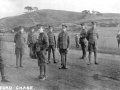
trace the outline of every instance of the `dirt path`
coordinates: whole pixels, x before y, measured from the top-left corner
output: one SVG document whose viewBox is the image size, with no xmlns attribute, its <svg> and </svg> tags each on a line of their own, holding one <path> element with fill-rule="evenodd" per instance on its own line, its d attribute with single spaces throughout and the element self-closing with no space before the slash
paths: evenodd
<svg viewBox="0 0 120 90">
<path fill-rule="evenodd" d="M 0 86 L 11 86 L 14 88 L 11 90 L 17 90 L 16 87 L 17 86 L 33 86 L 34 90 L 120 90 L 120 56 L 115 55 L 99 54 L 98 55 L 98 62 L 101 64 L 97 66 L 93 64 L 91 66 L 87 66 L 87 64 L 88 60 L 83 60 L 78 58 L 81 57 L 81 51 L 71 50 L 69 52 L 68 57 L 68 61 L 67 66 L 68 64 L 68 69 L 66 70 L 60 70 L 58 69 L 60 65 L 60 57 L 58 51 L 56 51 L 56 59 L 58 62 L 58 64 L 53 64 L 53 62 L 51 59 L 51 64 L 47 65 L 47 75 L 49 76 L 47 80 L 45 81 L 41 81 L 37 78 L 39 74 L 39 69 L 37 65 L 37 60 L 35 59 L 30 59 L 28 55 L 28 49 L 26 49 L 26 54 L 23 61 L 23 68 L 19 68 L 17 69 L 16 70 L 15 65 L 14 44 L 9 42 L 3 42 L 4 47 L 3 54 L 5 65 L 5 73 L 7 77 L 11 82 L 7 83 L 1 83 L 0 81 Z M 18 90 L 22 90 L 24 89 L 20 89 Z M 23 90 L 27 90 L 29 89 L 25 89 Z"/>
</svg>

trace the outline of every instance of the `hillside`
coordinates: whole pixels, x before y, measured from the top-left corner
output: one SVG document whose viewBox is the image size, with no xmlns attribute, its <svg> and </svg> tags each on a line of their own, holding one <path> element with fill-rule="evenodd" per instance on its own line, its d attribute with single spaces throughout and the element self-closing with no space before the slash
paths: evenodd
<svg viewBox="0 0 120 90">
<path fill-rule="evenodd" d="M 11 28 L 9 29 L 16 27 L 20 25 L 27 26 L 35 25 L 39 23 L 46 24 L 55 24 L 63 22 L 67 22 L 74 21 L 82 19 L 82 17 L 81 13 L 71 12 L 67 11 L 51 10 L 41 10 L 39 11 L 33 12 L 24 14 L 17 16 L 6 18 L 1 19 L 0 22 L 0 27 L 2 27 Z"/>
<path fill-rule="evenodd" d="M 114 21 L 116 22 L 120 22 L 120 14 L 116 14 L 110 13 L 103 14 L 103 16 L 95 16 L 97 15 L 86 16 L 86 17 L 84 16 L 79 12 L 61 11 L 63 10 L 38 10 L 40 11 L 36 11 L 29 13 L 25 13 L 21 15 L 12 17 L 8 17 L 6 18 L 0 19 L 0 28 L 5 28 L 6 30 L 10 30 L 17 26 L 22 25 L 27 27 L 35 25 L 39 23 L 44 24 L 49 24 L 58 25 L 62 23 L 75 23 L 86 22 L 90 21 L 94 20 L 92 21 L 107 22 L 105 21 L 109 22 L 110 21 L 111 23 L 111 19 L 114 23 Z"/>
</svg>

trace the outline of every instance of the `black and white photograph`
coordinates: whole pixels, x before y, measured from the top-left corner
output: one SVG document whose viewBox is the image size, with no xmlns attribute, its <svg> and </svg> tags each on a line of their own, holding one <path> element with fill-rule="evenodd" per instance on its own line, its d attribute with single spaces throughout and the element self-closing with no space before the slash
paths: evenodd
<svg viewBox="0 0 120 90">
<path fill-rule="evenodd" d="M 0 90 L 120 90 L 120 0 L 0 0 Z"/>
</svg>

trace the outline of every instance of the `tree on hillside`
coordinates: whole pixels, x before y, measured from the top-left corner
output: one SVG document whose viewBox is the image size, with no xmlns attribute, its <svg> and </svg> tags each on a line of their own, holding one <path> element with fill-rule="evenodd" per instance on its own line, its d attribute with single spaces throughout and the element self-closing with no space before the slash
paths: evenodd
<svg viewBox="0 0 120 90">
<path fill-rule="evenodd" d="M 92 10 L 92 15 L 99 15 L 99 16 L 103 14 L 97 11 Z"/>
<path fill-rule="evenodd" d="M 33 7 L 34 12 L 35 11 L 38 11 L 38 7 Z"/>
<path fill-rule="evenodd" d="M 84 15 L 90 15 L 90 10 L 83 10 L 82 13 Z"/>
<path fill-rule="evenodd" d="M 27 7 L 23 8 L 29 12 L 33 10 L 34 9 L 30 6 L 25 6 Z"/>
</svg>

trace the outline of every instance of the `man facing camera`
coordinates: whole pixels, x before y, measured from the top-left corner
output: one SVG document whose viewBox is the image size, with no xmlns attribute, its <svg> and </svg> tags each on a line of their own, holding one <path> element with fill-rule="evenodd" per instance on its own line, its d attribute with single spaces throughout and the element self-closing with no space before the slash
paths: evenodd
<svg viewBox="0 0 120 90">
<path fill-rule="evenodd" d="M 22 59 L 24 54 L 26 41 L 27 41 L 26 35 L 24 31 L 24 29 L 21 25 L 19 28 L 19 32 L 16 33 L 14 39 L 15 44 L 15 48 L 16 62 L 16 68 L 18 68 L 18 62 L 20 57 L 20 61 L 19 66 L 22 67 L 23 67 L 22 64 Z"/>
<path fill-rule="evenodd" d="M 52 49 L 54 63 L 57 63 L 55 59 L 55 55 L 56 45 L 56 38 L 54 33 L 53 32 L 53 27 L 51 26 L 49 26 L 49 32 L 47 33 L 48 37 L 49 44 L 48 51 L 48 63 L 50 63 L 50 57 L 51 51 Z"/>
<path fill-rule="evenodd" d="M 92 64 L 91 63 L 91 59 L 92 51 L 94 52 L 94 60 L 95 58 L 94 64 L 98 65 L 97 61 L 97 57 L 98 43 L 97 42 L 99 38 L 98 32 L 96 28 L 96 23 L 95 22 L 91 22 L 92 26 L 93 27 L 89 29 L 87 33 L 88 46 L 89 56 L 89 61 L 88 65 Z"/>
<path fill-rule="evenodd" d="M 58 69 L 67 69 L 66 65 L 67 63 L 67 55 L 70 44 L 70 40 L 69 35 L 66 30 L 67 30 L 67 26 L 66 25 L 62 25 L 62 30 L 58 36 L 57 45 L 57 47 L 60 53 L 61 57 L 61 67 Z"/>
</svg>

